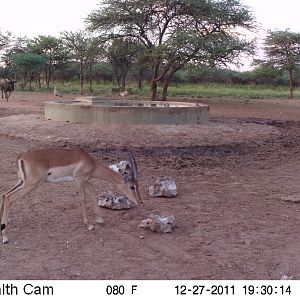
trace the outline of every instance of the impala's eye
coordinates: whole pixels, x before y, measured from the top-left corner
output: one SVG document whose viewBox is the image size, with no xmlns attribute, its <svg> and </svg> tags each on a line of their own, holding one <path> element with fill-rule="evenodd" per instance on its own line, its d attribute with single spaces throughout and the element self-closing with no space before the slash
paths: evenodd
<svg viewBox="0 0 300 300">
<path fill-rule="evenodd" d="M 134 191 L 136 188 L 134 185 L 130 185 L 130 189 Z"/>
</svg>

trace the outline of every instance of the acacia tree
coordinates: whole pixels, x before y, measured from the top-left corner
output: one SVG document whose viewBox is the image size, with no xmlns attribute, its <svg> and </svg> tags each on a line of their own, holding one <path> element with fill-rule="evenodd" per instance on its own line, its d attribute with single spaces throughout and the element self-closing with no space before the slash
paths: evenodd
<svg viewBox="0 0 300 300">
<path fill-rule="evenodd" d="M 22 53 L 26 52 L 26 48 L 28 43 L 28 39 L 23 37 L 16 37 L 18 38 L 14 38 L 8 43 L 10 44 L 6 44 L 5 49 L 1 58 L 1 59 L 5 66 L 5 71 L 7 77 L 10 72 L 12 64 L 12 58 L 15 54 Z"/>
<path fill-rule="evenodd" d="M 28 81 L 29 81 L 29 87 L 31 91 L 31 85 L 32 81 L 37 74 L 39 74 L 40 71 L 43 67 L 45 63 L 46 58 L 42 56 L 34 53 L 26 52 L 24 53 L 18 53 L 13 55 L 12 58 L 12 64 L 14 68 L 16 75 L 20 80 L 21 84 L 21 88 L 23 91 L 25 87 Z"/>
<path fill-rule="evenodd" d="M 119 38 L 113 40 L 111 44 L 107 47 L 106 54 L 111 65 L 113 69 L 115 77 L 116 77 L 119 88 L 124 92 L 126 88 L 126 78 L 129 71 L 134 62 L 138 52 L 138 45 L 130 39 Z"/>
<path fill-rule="evenodd" d="M 29 42 L 28 48 L 30 52 L 35 53 L 39 55 L 43 55 L 45 58 L 44 68 L 45 76 L 45 80 L 48 90 L 49 88 L 53 72 L 63 64 L 65 64 L 68 59 L 68 55 L 60 39 L 52 36 L 45 36 L 41 35 Z M 40 87 L 40 75 L 38 81 Z"/>
<path fill-rule="evenodd" d="M 79 70 L 80 90 L 80 94 L 83 95 L 83 87 L 86 70 L 90 70 L 90 75 L 91 73 L 92 66 L 96 61 L 96 59 L 101 51 L 99 46 L 99 42 L 98 38 L 95 38 L 83 30 L 81 30 L 74 32 L 62 32 L 62 39 L 66 47 L 70 52 L 73 59 L 79 63 Z M 90 90 L 92 90 L 91 81 L 91 74 L 90 77 Z"/>
<path fill-rule="evenodd" d="M 91 94 L 93 91 L 92 82 L 92 78 L 93 68 L 95 65 L 100 59 L 104 51 L 99 39 L 95 37 L 90 37 L 88 41 L 87 48 L 86 59 L 85 63 L 86 67 L 86 76 L 88 80 L 89 84 L 89 90 Z"/>
<path fill-rule="evenodd" d="M 267 61 L 262 61 L 262 64 L 268 64 L 279 70 L 283 70 L 288 72 L 289 78 L 289 96 L 292 100 L 293 96 L 293 74 L 299 65 L 300 63 L 300 33 L 296 33 L 286 30 L 284 31 L 270 31 L 267 36 L 265 40 L 265 45 L 264 49 L 267 57 Z"/>
<path fill-rule="evenodd" d="M 176 71 L 193 60 L 207 63 L 210 59 L 210 64 L 219 60 L 231 62 L 233 52 L 239 52 L 249 47 L 249 43 L 240 39 L 236 29 L 243 28 L 249 29 L 253 27 L 253 17 L 248 8 L 242 5 L 239 0 L 166 0 L 162 1 L 154 0 L 104 0 L 100 9 L 92 11 L 86 20 L 89 29 L 98 32 L 107 38 L 128 37 L 135 39 L 144 45 L 151 63 L 152 74 L 151 83 L 151 99 L 155 100 L 157 93 L 157 82 L 165 78 L 165 89 L 167 89 L 168 82 Z M 219 43 L 222 47 L 211 43 Z M 212 55 L 207 51 L 213 51 Z M 165 92 L 163 98 L 167 97 Z"/>
</svg>

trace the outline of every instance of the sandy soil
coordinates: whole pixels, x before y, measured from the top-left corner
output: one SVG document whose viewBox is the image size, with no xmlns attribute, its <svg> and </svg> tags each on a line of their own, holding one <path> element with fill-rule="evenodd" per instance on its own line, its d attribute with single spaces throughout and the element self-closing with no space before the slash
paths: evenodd
<svg viewBox="0 0 300 300">
<path fill-rule="evenodd" d="M 0 245 L 0 279 L 280 279 L 283 274 L 300 279 L 300 204 L 281 201 L 281 197 L 300 193 L 300 102 L 296 100 L 245 100 L 223 99 L 196 99 L 210 105 L 210 124 L 181 126 L 112 126 L 105 128 L 88 124 L 71 124 L 45 120 L 43 115 L 44 101 L 54 99 L 50 93 L 12 93 L 8 103 L 0 100 L 0 190 L 2 194 L 16 182 L 16 157 L 29 149 L 82 147 L 109 165 L 126 158 L 130 151 L 135 154 L 140 173 L 140 189 L 144 202 L 143 206 L 127 211 L 112 211 L 99 208 L 98 212 L 106 217 L 106 225 L 97 225 L 90 233 L 83 224 L 78 192 L 72 183 L 57 185 L 46 184 L 13 204 L 11 208 L 8 227 L 10 243 Z M 151 232 L 138 227 L 139 222 L 148 217 L 151 213 L 172 214 L 176 217 L 176 227 L 172 234 L 160 234 Z M 172 199 L 148 197 L 148 187 L 153 184 L 156 178 L 163 175 L 173 177 L 177 182 L 179 195 Z M 99 191 L 113 187 L 104 181 L 93 181 Z M 90 196 L 89 216 L 93 219 L 92 200 Z M 179 98 L 180 101 L 196 100 Z"/>
</svg>

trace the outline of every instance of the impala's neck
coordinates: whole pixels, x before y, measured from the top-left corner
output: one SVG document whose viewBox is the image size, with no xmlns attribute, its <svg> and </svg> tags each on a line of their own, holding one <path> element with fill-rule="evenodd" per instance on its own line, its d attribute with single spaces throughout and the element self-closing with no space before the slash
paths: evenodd
<svg viewBox="0 0 300 300">
<path fill-rule="evenodd" d="M 100 162 L 96 160 L 96 166 L 93 172 L 92 177 L 95 178 L 106 181 L 110 182 L 117 185 L 124 184 L 124 182 L 123 178 L 121 174 L 111 169 L 107 166 Z"/>
</svg>

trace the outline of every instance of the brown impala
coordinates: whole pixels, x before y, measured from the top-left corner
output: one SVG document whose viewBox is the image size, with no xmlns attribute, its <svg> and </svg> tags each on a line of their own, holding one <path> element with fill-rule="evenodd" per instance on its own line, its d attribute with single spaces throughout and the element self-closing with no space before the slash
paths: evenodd
<svg viewBox="0 0 300 300">
<path fill-rule="evenodd" d="M 123 193 L 136 204 L 141 201 L 138 185 L 138 173 L 135 160 L 132 154 L 129 158 L 130 165 L 124 175 L 114 171 L 82 149 L 54 149 L 50 150 L 36 150 L 28 152 L 17 158 L 18 175 L 19 181 L 4 194 L 0 209 L 1 225 L 1 231 L 3 239 L 3 243 L 8 243 L 8 238 L 6 233 L 8 218 L 8 210 L 11 204 L 16 198 L 24 196 L 35 189 L 44 182 L 49 183 L 60 183 L 70 181 L 74 181 L 78 187 L 83 211 L 83 219 L 89 230 L 93 229 L 93 225 L 88 222 L 86 206 L 86 188 L 90 189 L 96 200 L 96 194 L 92 185 L 89 181 L 93 178 L 95 178 L 113 183 L 119 191 Z M 99 218 L 97 222 L 102 222 L 103 218 Z"/>
</svg>

